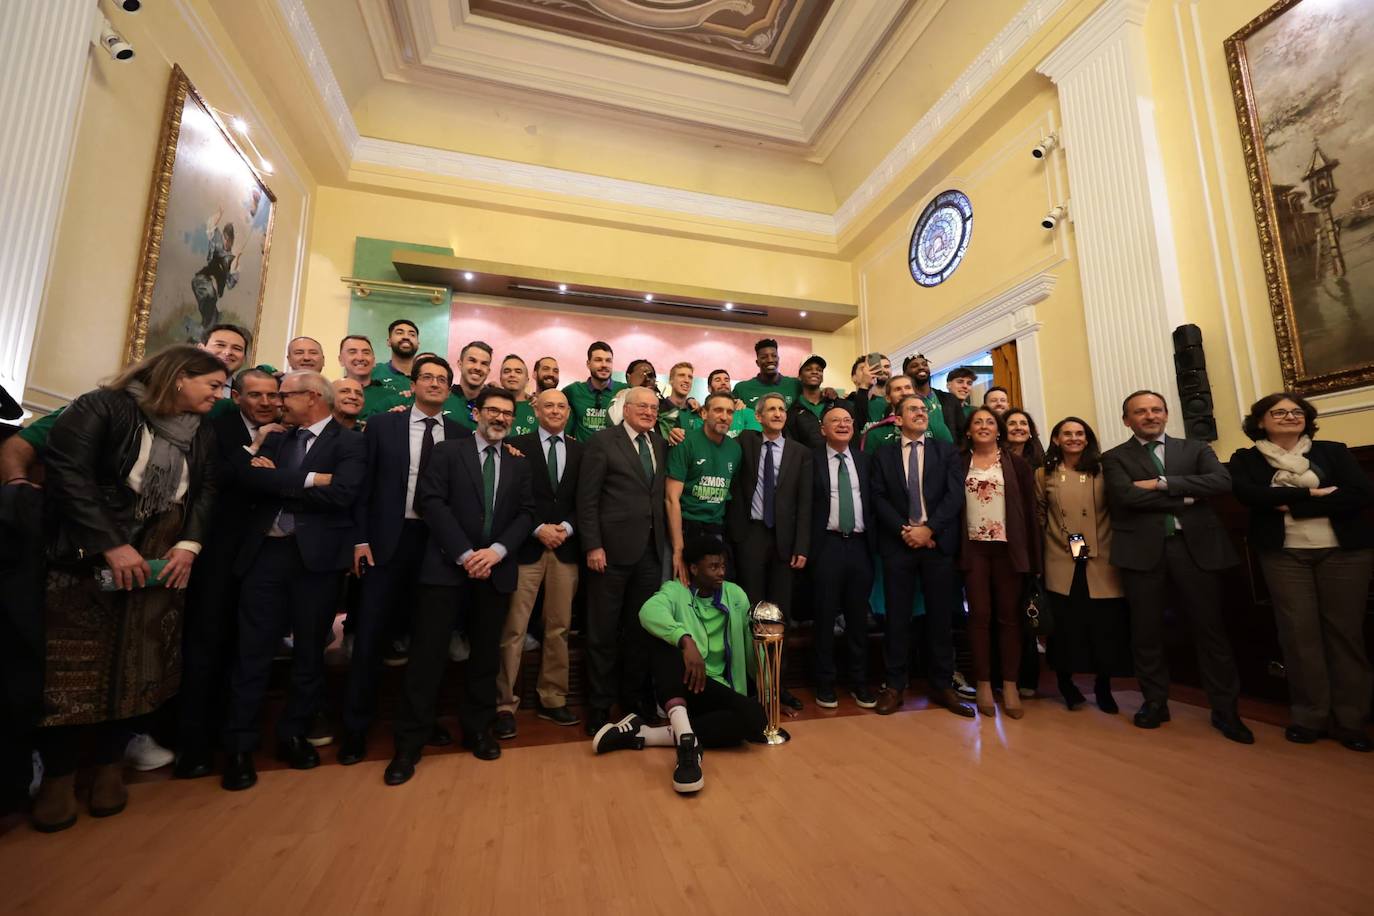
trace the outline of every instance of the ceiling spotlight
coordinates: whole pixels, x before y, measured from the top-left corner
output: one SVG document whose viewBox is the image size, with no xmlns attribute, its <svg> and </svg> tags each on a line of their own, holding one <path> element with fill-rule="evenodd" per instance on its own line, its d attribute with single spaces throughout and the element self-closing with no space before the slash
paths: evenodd
<svg viewBox="0 0 1374 916">
<path fill-rule="evenodd" d="M 644 299 L 647 303 L 653 301 L 654 297 L 652 293 L 647 293 L 644 295 Z"/>
<path fill-rule="evenodd" d="M 802 311 L 798 314 L 800 318 L 806 318 L 808 313 L 806 311 Z"/>
<path fill-rule="evenodd" d="M 262 171 L 267 174 L 274 174 L 274 168 L 270 161 L 264 159 L 260 161 L 261 172 Z"/>
<path fill-rule="evenodd" d="M 560 293 L 567 292 L 568 287 L 566 283 L 558 283 L 558 289 Z"/>
<path fill-rule="evenodd" d="M 724 305 L 724 309 L 728 311 L 733 310 L 734 306 L 733 302 L 726 302 Z"/>
<path fill-rule="evenodd" d="M 231 123 L 233 129 L 241 134 L 248 134 L 248 126 L 242 117 L 234 117 Z"/>
<path fill-rule="evenodd" d="M 464 280 L 469 281 L 474 280 L 474 274 L 469 271 L 465 271 L 463 275 Z"/>
</svg>

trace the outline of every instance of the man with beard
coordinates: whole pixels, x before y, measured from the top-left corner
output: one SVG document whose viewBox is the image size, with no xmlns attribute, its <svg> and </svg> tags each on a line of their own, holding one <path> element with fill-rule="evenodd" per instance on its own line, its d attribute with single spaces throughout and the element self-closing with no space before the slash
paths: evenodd
<svg viewBox="0 0 1374 916">
<path fill-rule="evenodd" d="M 756 362 L 759 372 L 755 377 L 736 384 L 734 390 L 735 397 L 743 402 L 750 411 L 759 397 L 766 393 L 774 392 L 782 394 L 789 408 L 801 393 L 801 384 L 798 379 L 781 375 L 778 370 L 779 362 L 778 341 L 771 339 L 760 339 L 755 343 Z"/>
<path fill-rule="evenodd" d="M 753 410 L 746 408 L 743 402 L 735 398 L 734 405 L 735 409 L 727 436 L 732 439 L 737 438 L 743 430 L 762 430 Z M 733 394 L 731 380 L 728 372 L 723 369 L 715 369 L 707 375 L 708 395 L 719 393 Z M 697 411 L 679 415 L 679 424 L 682 429 L 689 431 L 702 428 L 704 421 L 704 407 L 699 407 Z"/>
<path fill-rule="evenodd" d="M 931 382 L 931 367 L 926 357 L 919 353 L 906 358 L 903 363 L 903 373 L 912 380 L 915 394 L 922 399 L 926 406 L 929 420 L 928 435 L 940 441 L 954 444 L 962 441 L 964 426 L 964 412 L 957 399 L 947 391 L 933 388 Z"/>
<path fill-rule="evenodd" d="M 288 343 L 287 352 L 287 363 L 291 371 L 307 371 L 322 372 L 324 365 L 322 346 L 313 338 L 301 336 L 294 338 Z"/>
<path fill-rule="evenodd" d="M 536 361 L 534 368 L 534 374 L 536 385 L 536 393 L 557 388 L 560 380 L 560 372 L 559 365 L 556 359 L 550 356 L 545 356 Z"/>
<path fill-rule="evenodd" d="M 682 555 L 686 541 L 705 535 L 723 539 L 726 504 L 729 498 L 732 479 L 741 462 L 741 448 L 737 441 L 727 436 L 734 412 L 733 396 L 725 392 L 717 392 L 706 396 L 704 427 L 688 433 L 682 443 L 670 450 L 665 488 L 667 520 L 671 546 L 673 574 L 686 585 L 689 581 L 687 567 Z"/>
<path fill-rule="evenodd" d="M 803 447 L 809 450 L 817 449 L 825 442 L 821 432 L 821 417 L 831 402 L 827 401 L 821 388 L 826 362 L 823 358 L 813 354 L 805 360 L 799 369 L 800 392 L 797 398 L 789 405 L 785 430 L 788 439 L 795 440 Z"/>
<path fill-rule="evenodd" d="M 623 405 L 626 392 L 634 388 L 645 388 L 653 392 L 658 399 L 659 395 L 655 368 L 648 359 L 636 359 L 631 361 L 626 371 L 626 387 L 617 392 L 612 398 L 607 414 L 609 421 L 613 426 L 623 421 Z"/>
<path fill-rule="evenodd" d="M 484 341 L 475 340 L 466 344 L 460 352 L 456 380 L 444 405 L 444 413 L 469 431 L 476 428 L 475 410 L 478 395 L 486 384 L 490 371 L 493 352 L 492 347 Z"/>
<path fill-rule="evenodd" d="M 361 431 L 361 422 L 359 418 L 364 408 L 365 401 L 363 387 L 354 379 L 346 377 L 332 382 L 335 394 L 333 411 L 334 419 L 342 426 L 348 429 Z"/>
<path fill-rule="evenodd" d="M 903 375 L 890 378 L 885 384 L 886 400 L 881 402 L 874 401 L 870 403 L 884 403 L 889 411 L 887 415 L 872 423 L 863 435 L 862 446 L 866 452 L 873 453 L 880 445 L 899 440 L 901 418 L 898 408 L 904 398 L 914 394 L 914 387 L 909 377 Z"/>
<path fill-rule="evenodd" d="M 569 402 L 572 413 L 568 429 L 570 434 L 580 441 L 587 441 L 595 433 L 610 426 L 609 411 L 611 400 L 617 392 L 628 385 L 612 380 L 613 351 L 610 345 L 603 341 L 595 341 L 588 347 L 586 364 L 589 374 L 587 381 L 572 382 L 562 390 Z"/>
<path fill-rule="evenodd" d="M 399 394 L 409 391 L 411 387 L 410 373 L 418 350 L 419 333 L 417 325 L 411 319 L 401 318 L 393 321 L 389 324 L 387 342 L 392 355 L 387 363 L 375 365 L 372 374 L 372 379 Z"/>
<path fill-rule="evenodd" d="M 370 339 L 362 335 L 347 335 L 341 340 L 338 360 L 347 377 L 357 382 L 364 394 L 364 407 L 358 419 L 362 421 L 375 414 L 384 412 L 405 403 L 399 395 L 384 384 L 372 378 L 376 362 Z"/>
<path fill-rule="evenodd" d="M 510 430 L 511 437 L 528 435 L 538 427 L 533 406 L 527 395 L 528 371 L 524 360 L 516 354 L 509 354 L 503 360 L 499 371 L 500 387 L 509 393 L 516 402 L 515 419 Z"/>
</svg>

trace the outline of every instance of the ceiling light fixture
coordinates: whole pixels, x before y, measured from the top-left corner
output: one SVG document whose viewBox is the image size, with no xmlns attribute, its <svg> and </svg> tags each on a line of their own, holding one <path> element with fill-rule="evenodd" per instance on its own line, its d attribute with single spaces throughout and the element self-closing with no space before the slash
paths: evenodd
<svg viewBox="0 0 1374 916">
<path fill-rule="evenodd" d="M 800 318 L 806 318 L 808 313 L 806 311 L 802 311 L 798 314 Z"/>
<path fill-rule="evenodd" d="M 647 293 L 643 295 L 646 302 L 652 302 L 654 298 L 653 293 Z"/>
<path fill-rule="evenodd" d="M 568 287 L 566 283 L 558 283 L 558 289 L 560 293 L 564 293 L 567 291 Z"/>
<path fill-rule="evenodd" d="M 731 311 L 735 308 L 733 302 L 726 302 L 724 305 L 724 309 L 727 311 Z"/>
<path fill-rule="evenodd" d="M 474 278 L 474 274 L 469 271 L 465 271 L 463 275 L 464 280 L 468 281 L 472 281 Z"/>
<path fill-rule="evenodd" d="M 240 117 L 234 117 L 231 122 L 233 129 L 241 134 L 247 135 L 248 131 L 248 126 L 244 119 Z"/>
</svg>

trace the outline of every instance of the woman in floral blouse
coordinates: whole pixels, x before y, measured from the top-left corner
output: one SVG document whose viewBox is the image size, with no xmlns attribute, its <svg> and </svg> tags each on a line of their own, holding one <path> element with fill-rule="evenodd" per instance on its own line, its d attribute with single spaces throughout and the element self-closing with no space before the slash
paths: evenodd
<svg viewBox="0 0 1374 916">
<path fill-rule="evenodd" d="M 965 493 L 965 520 L 960 565 L 964 573 L 979 712 L 987 716 L 996 714 L 991 681 L 991 620 L 996 609 L 999 654 L 1003 684 L 1003 707 L 1008 718 L 1019 719 L 1024 714 L 1016 684 L 1021 652 L 1021 598 L 1026 575 L 1041 571 L 1041 536 L 1036 514 L 1033 472 L 1026 461 L 1005 449 L 1005 430 L 999 417 L 988 408 L 978 408 L 968 417 L 964 447 Z"/>
</svg>

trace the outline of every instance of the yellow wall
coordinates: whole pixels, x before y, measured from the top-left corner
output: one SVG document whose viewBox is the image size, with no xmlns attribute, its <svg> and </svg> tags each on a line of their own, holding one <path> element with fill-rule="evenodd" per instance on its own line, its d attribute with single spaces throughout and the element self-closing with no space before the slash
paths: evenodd
<svg viewBox="0 0 1374 916">
<path fill-rule="evenodd" d="M 179 63 L 211 105 L 244 117 L 262 136 L 286 137 L 210 13 L 196 0 L 179 0 L 189 16 L 160 4 L 150 5 L 138 16 L 118 16 L 118 27 L 137 50 L 134 60 L 117 64 L 106 55 L 92 50 L 75 146 L 29 377 L 33 402 L 53 406 L 92 387 L 121 367 L 153 167 L 172 62 Z M 279 173 L 268 182 L 279 199 L 259 337 L 271 342 L 261 358 L 279 362 L 291 316 L 301 240 L 309 227 L 303 208 L 312 185 L 288 143 L 278 141 L 267 145 Z"/>
</svg>

